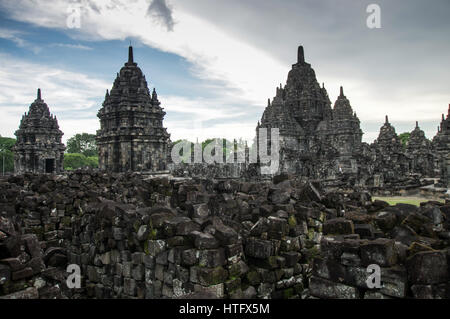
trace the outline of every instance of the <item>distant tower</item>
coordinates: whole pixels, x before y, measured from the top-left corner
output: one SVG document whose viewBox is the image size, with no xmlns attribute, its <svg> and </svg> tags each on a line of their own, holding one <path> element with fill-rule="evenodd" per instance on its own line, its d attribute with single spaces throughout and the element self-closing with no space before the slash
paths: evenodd
<svg viewBox="0 0 450 319">
<path fill-rule="evenodd" d="M 100 120 L 100 128 L 97 132 L 97 145 L 99 153 L 99 169 L 116 172 L 137 171 L 157 171 L 166 170 L 169 157 L 170 136 L 162 125 L 165 113 L 162 109 L 155 89 L 150 93 L 144 74 L 134 61 L 132 46 L 129 46 L 128 60 L 117 75 L 112 88 L 106 95 L 102 107 L 97 114 Z"/>
<path fill-rule="evenodd" d="M 40 89 L 38 89 L 36 99 L 29 108 L 29 112 L 24 114 L 21 120 L 19 128 L 15 133 L 17 141 L 14 147 L 14 159 L 15 173 L 20 174 L 27 172 L 38 173 L 61 173 L 63 170 L 63 164 L 65 147 L 61 141 L 63 134 L 60 130 L 56 117 L 51 114 L 47 105 L 42 99 Z"/>
</svg>

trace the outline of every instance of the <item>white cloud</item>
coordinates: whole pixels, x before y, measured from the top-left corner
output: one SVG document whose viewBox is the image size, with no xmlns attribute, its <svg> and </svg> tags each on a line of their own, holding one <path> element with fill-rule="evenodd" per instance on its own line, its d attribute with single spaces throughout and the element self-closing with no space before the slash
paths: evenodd
<svg viewBox="0 0 450 319">
<path fill-rule="evenodd" d="M 26 34 L 22 31 L 3 28 L 0 28 L 0 38 L 4 39 L 9 40 L 15 43 L 18 47 L 28 49 L 37 54 L 43 49 L 33 44 L 32 44 L 28 41 L 22 38 L 22 36 Z"/>
<path fill-rule="evenodd" d="M 274 59 L 264 51 L 254 47 L 243 41 L 239 41 L 211 23 L 177 9 L 174 2 L 173 18 L 176 22 L 174 29 L 170 32 L 146 14 L 149 4 L 147 0 L 135 0 L 131 6 L 128 1 L 113 1 L 102 0 L 95 2 L 95 10 L 86 1 L 81 12 L 81 30 L 67 30 L 74 38 L 107 39 L 124 39 L 128 37 L 137 38 L 145 44 L 163 51 L 177 54 L 185 58 L 194 65 L 192 72 L 199 78 L 213 83 L 220 82 L 222 87 L 214 93 L 222 99 L 221 110 L 217 108 L 216 100 L 198 100 L 193 102 L 202 104 L 190 106 L 201 106 L 203 114 L 211 113 L 211 117 L 219 117 L 234 105 L 248 105 L 249 110 L 254 111 L 255 107 L 263 111 L 267 98 L 274 95 L 275 88 L 285 77 L 289 68 Z M 52 1 L 52 5 L 45 1 L 35 1 L 17 0 L 13 1 L 5 0 L 2 5 L 11 13 L 14 18 L 41 26 L 67 29 L 66 22 L 68 1 Z M 242 106 L 240 113 L 233 112 L 236 120 L 248 111 Z M 168 107 L 177 100 L 162 101 Z M 169 132 L 176 132 L 179 127 L 169 127 Z M 243 131 L 242 135 L 253 134 L 254 127 L 251 131 Z M 222 136 L 230 130 L 224 127 Z M 254 124 L 259 118 L 253 118 Z"/>
<path fill-rule="evenodd" d="M 206 99 L 198 98 L 192 99 L 176 96 L 162 96 L 161 99 L 164 103 L 166 114 L 165 126 L 169 128 L 169 132 L 173 141 L 181 139 L 187 139 L 194 142 L 197 138 L 201 141 L 214 137 L 218 138 L 237 139 L 241 138 L 250 141 L 253 139 L 256 125 L 254 119 L 248 117 L 244 109 L 237 107 L 231 108 L 232 102 L 226 98 Z"/>
<path fill-rule="evenodd" d="M 264 15 L 243 4 L 243 12 L 237 12 L 232 3 L 224 14 L 229 25 L 214 21 L 215 15 L 195 14 L 195 8 L 188 10 L 189 3 L 178 0 L 171 0 L 173 11 L 171 16 L 176 23 L 171 33 L 157 20 L 147 14 L 150 2 L 146 0 L 113 0 L 82 1 L 81 29 L 68 29 L 66 21 L 70 1 L 66 0 L 3 0 L 0 5 L 10 13 L 14 19 L 45 27 L 63 29 L 75 39 L 106 40 L 136 38 L 149 46 L 184 57 L 195 66 L 192 70 L 194 75 L 211 83 L 222 83 L 222 88 L 212 87 L 217 97 L 210 100 L 167 97 L 161 99 L 168 112 L 166 124 L 171 135 L 195 138 L 189 130 L 189 123 L 198 123 L 198 116 L 208 122 L 203 125 L 214 135 L 225 135 L 231 131 L 246 136 L 254 134 L 254 125 L 233 126 L 228 124 L 220 125 L 210 122 L 209 117 L 228 119 L 234 115 L 237 122 L 242 117 L 240 113 L 249 114 L 259 108 L 259 116 L 251 119 L 247 116 L 249 123 L 255 123 L 261 115 L 268 97 L 274 96 L 276 85 L 285 82 L 290 63 L 295 61 L 295 49 L 290 54 L 292 60 L 286 61 L 288 47 L 295 48 L 296 43 L 286 45 L 292 41 L 299 41 L 315 47 L 310 50 L 306 47 L 306 53 L 313 51 L 323 61 L 312 65 L 320 82 L 325 82 L 332 102 L 336 99 L 340 85 L 344 85 L 345 91 L 360 119 L 363 127 L 367 121 L 378 121 L 380 127 L 384 121 L 384 115 L 388 114 L 392 122 L 434 121 L 438 124 L 441 114 L 445 109 L 449 95 L 441 90 L 432 91 L 420 90 L 421 83 L 402 83 L 400 79 L 410 79 L 426 74 L 427 81 L 434 79 L 430 76 L 433 71 L 419 65 L 401 61 L 397 59 L 401 54 L 407 62 L 412 51 L 401 40 L 386 34 L 386 43 L 364 30 L 355 30 L 350 24 L 354 20 L 336 21 L 347 8 L 343 6 L 339 10 L 334 4 L 335 13 L 324 12 L 330 20 L 333 27 L 339 26 L 343 28 L 325 32 L 324 28 L 331 28 L 325 17 L 318 22 L 313 10 L 297 11 L 293 3 L 283 6 L 276 4 L 264 5 Z M 374 40 L 374 46 L 381 47 L 387 51 L 381 58 L 367 42 L 349 41 L 355 36 Z M 364 134 L 364 140 L 370 142 L 376 133 L 372 131 Z M 399 44 L 399 55 L 391 57 L 393 46 Z M 181 112 L 186 118 L 180 123 L 177 115 Z M 418 42 L 406 41 L 415 47 Z M 395 86 L 394 76 L 399 82 Z M 434 133 L 426 132 L 431 138 Z M 309 25 L 302 25 L 300 19 Z M 237 104 L 241 109 L 237 113 Z M 401 49 L 407 48 L 406 54 Z M 384 65 L 385 60 L 391 64 Z"/>
<path fill-rule="evenodd" d="M 2 90 L 0 97 L 0 114 L 1 118 L 0 135 L 5 136 L 12 136 L 18 127 L 22 114 L 28 111 L 30 104 L 35 100 L 37 88 L 42 88 L 42 97 L 48 105 L 51 112 L 57 116 L 61 128 L 65 134 L 64 141 L 75 133 L 86 132 L 95 133 L 99 122 L 95 114 L 100 106 L 97 102 L 102 100 L 105 90 L 110 87 L 110 83 L 97 79 L 89 77 L 83 74 L 40 65 L 20 60 L 0 53 L 0 86 Z"/>
<path fill-rule="evenodd" d="M 87 50 L 94 50 L 91 47 L 79 44 L 75 44 L 59 43 L 55 43 L 50 46 L 52 46 L 59 47 L 72 49 Z"/>
</svg>

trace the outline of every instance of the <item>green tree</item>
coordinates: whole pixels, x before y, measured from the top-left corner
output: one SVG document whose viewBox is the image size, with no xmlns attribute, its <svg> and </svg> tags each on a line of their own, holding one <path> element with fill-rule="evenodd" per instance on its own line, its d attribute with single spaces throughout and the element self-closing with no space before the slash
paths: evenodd
<svg viewBox="0 0 450 319">
<path fill-rule="evenodd" d="M 399 137 L 404 148 L 405 147 L 406 147 L 410 137 L 410 133 L 409 132 L 405 132 L 401 134 L 400 133 Z"/>
<path fill-rule="evenodd" d="M 85 155 L 78 153 L 68 153 L 64 154 L 64 169 L 67 170 L 71 170 L 75 169 L 88 167 L 93 168 L 98 168 L 98 157 L 96 156 L 86 157 Z"/>
<path fill-rule="evenodd" d="M 95 139 L 96 135 L 92 134 L 84 133 L 80 133 L 82 134 L 77 134 L 69 139 L 67 142 L 67 153 L 82 154 L 87 157 L 98 156 L 97 148 Z"/>
<path fill-rule="evenodd" d="M 89 156 L 91 157 L 87 157 L 87 163 L 89 167 L 94 168 L 98 168 L 99 164 L 99 161 L 98 156 Z"/>
<path fill-rule="evenodd" d="M 4 173 L 3 172 L 3 167 L 5 172 L 13 172 L 14 170 L 14 159 L 13 148 L 15 144 L 16 140 L 13 138 L 0 137 L 0 174 Z"/>
</svg>

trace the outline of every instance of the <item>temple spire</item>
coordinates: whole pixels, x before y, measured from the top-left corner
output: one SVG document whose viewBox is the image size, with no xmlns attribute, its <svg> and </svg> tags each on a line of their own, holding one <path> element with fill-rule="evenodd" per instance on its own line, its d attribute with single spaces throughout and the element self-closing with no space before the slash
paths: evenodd
<svg viewBox="0 0 450 319">
<path fill-rule="evenodd" d="M 157 102 L 158 101 L 158 97 L 156 91 L 156 90 L 157 89 L 153 88 L 152 95 L 152 101 L 153 101 Z"/>
<path fill-rule="evenodd" d="M 386 115 L 385 118 L 385 124 L 389 124 L 388 115 Z"/>
<path fill-rule="evenodd" d="M 344 97 L 343 87 L 341 85 L 340 88 L 340 97 Z"/>
<path fill-rule="evenodd" d="M 129 62 L 130 64 L 134 63 L 133 52 L 133 48 L 130 44 L 129 49 L 128 60 L 128 64 Z"/>
<path fill-rule="evenodd" d="M 296 62 L 300 63 L 304 63 L 305 61 L 304 55 L 304 51 L 303 46 L 299 46 L 298 49 L 298 61 Z"/>
<path fill-rule="evenodd" d="M 418 121 L 416 121 L 416 128 L 419 128 Z"/>
<path fill-rule="evenodd" d="M 37 93 L 37 100 L 41 100 L 41 90 L 42 89 L 38 88 Z"/>
</svg>

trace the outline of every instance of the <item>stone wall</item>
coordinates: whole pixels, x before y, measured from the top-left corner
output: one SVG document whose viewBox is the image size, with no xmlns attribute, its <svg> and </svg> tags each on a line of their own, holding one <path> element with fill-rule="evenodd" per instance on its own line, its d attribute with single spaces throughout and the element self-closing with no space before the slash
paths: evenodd
<svg viewBox="0 0 450 319">
<path fill-rule="evenodd" d="M 364 245 L 375 238 L 389 236 L 385 224 L 392 226 L 389 218 L 409 215 L 419 240 L 429 238 L 435 242 L 417 244 L 402 241 L 406 229 L 399 217 L 394 222 L 395 235 L 389 235 L 400 248 L 416 250 L 439 249 L 438 256 L 445 255 L 443 248 L 448 247 L 448 239 L 441 239 L 448 231 L 448 207 L 431 203 L 420 210 L 389 208 L 382 202 L 371 202 L 369 193 L 352 191 L 346 193 L 325 191 L 317 183 L 303 182 L 284 175 L 274 177 L 273 181 L 252 183 L 233 180 L 219 181 L 210 179 L 148 178 L 136 173 L 112 175 L 96 172 L 76 171 L 63 176 L 37 175 L 11 176 L 0 184 L 0 211 L 2 215 L 0 226 L 0 294 L 5 298 L 259 298 L 362 297 L 363 290 L 351 282 L 342 282 L 322 266 L 328 262 L 348 267 L 339 254 L 330 255 L 327 243 L 345 248 L 349 240 Z M 68 275 L 66 268 L 69 263 L 81 266 L 81 289 L 68 289 L 65 282 Z M 366 261 L 358 247 L 350 257 L 354 267 L 363 269 Z M 439 229 L 420 228 L 416 220 L 422 221 L 430 215 Z M 419 281 L 425 289 L 441 289 L 441 282 Z M 441 281 L 447 278 L 447 267 L 442 274 L 431 268 L 430 273 Z M 340 294 L 335 285 L 346 285 L 351 293 Z M 397 252 L 395 262 L 383 266 L 403 265 Z M 414 286 L 416 278 L 406 282 L 407 287 Z"/>
<path fill-rule="evenodd" d="M 313 262 L 313 273 L 309 286 L 311 295 L 320 298 L 380 299 L 401 298 L 436 299 L 450 298 L 450 280 L 449 275 L 450 257 L 449 206 L 430 201 L 419 208 L 402 203 L 392 207 L 386 207 L 371 215 L 350 213 L 341 219 L 327 220 L 324 225 L 324 236 L 321 242 L 321 254 Z M 368 277 L 372 272 L 366 269 L 371 265 L 378 265 L 380 269 L 380 287 L 369 288 L 367 283 Z"/>
</svg>

